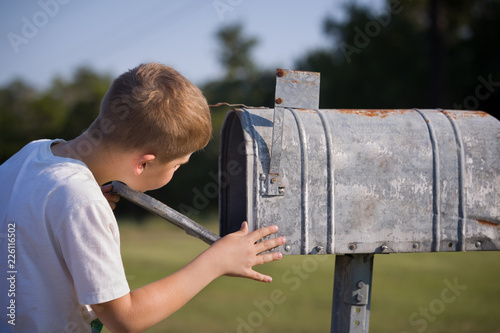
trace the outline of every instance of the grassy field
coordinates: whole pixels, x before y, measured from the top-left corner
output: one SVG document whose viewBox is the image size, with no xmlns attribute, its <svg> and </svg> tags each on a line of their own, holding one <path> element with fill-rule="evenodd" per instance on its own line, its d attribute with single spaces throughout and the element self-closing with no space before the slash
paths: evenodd
<svg viewBox="0 0 500 333">
<path fill-rule="evenodd" d="M 500 309 L 500 252 L 470 252 L 464 253 L 408 254 L 379 255 L 375 256 L 370 327 L 370 333 L 450 333 L 454 332 L 487 333 L 500 333 L 500 317 L 497 313 Z M 222 277 L 211 284 L 178 312 L 147 332 L 287 332 L 329 332 L 335 256 L 286 256 L 281 260 L 255 269 L 273 276 L 273 283 L 267 284 L 239 278 Z M 121 223 L 122 253 L 127 276 L 132 290 L 171 273 L 182 267 L 207 247 L 202 241 L 187 235 L 181 230 L 163 221 L 154 219 L 144 224 Z M 206 226 L 218 234 L 218 227 L 215 222 Z"/>
</svg>

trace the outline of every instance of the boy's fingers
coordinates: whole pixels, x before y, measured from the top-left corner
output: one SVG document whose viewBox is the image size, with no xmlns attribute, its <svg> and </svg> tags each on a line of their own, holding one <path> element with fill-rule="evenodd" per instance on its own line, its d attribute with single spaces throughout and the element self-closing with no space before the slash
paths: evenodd
<svg viewBox="0 0 500 333">
<path fill-rule="evenodd" d="M 103 193 L 104 193 L 108 192 L 112 190 L 112 184 L 106 184 L 108 185 L 101 186 L 101 189 Z"/>
<path fill-rule="evenodd" d="M 248 234 L 248 224 L 245 220 L 241 225 L 240 229 L 241 233 L 242 231 L 245 235 Z"/>
<path fill-rule="evenodd" d="M 256 230 L 249 234 L 249 235 L 254 243 L 264 237 L 274 233 L 278 231 L 278 227 L 275 225 L 272 226 L 265 227 L 257 230 Z"/>
<path fill-rule="evenodd" d="M 266 282 L 268 282 L 266 283 L 272 282 L 272 277 L 262 274 L 252 270 L 252 275 L 251 275 L 248 277 L 257 281 Z"/>
<path fill-rule="evenodd" d="M 101 186 L 101 190 L 104 196 L 108 202 L 112 210 L 114 210 L 116 207 L 116 203 L 120 200 L 120 196 L 112 192 L 111 193 L 112 188 L 112 184 L 108 184 L 108 185 Z"/>
<path fill-rule="evenodd" d="M 279 252 L 275 253 L 265 254 L 258 255 L 256 261 L 257 259 L 256 265 L 260 265 L 264 264 L 281 259 L 283 255 Z"/>
<path fill-rule="evenodd" d="M 115 194 L 108 193 L 104 193 L 105 198 L 109 201 L 107 202 L 115 202 L 115 203 L 119 202 L 120 198 L 120 196 Z"/>
<path fill-rule="evenodd" d="M 245 236 L 247 235 L 249 230 L 248 229 L 248 224 L 245 220 L 241 225 L 239 230 L 233 233 L 241 236 Z"/>
<path fill-rule="evenodd" d="M 276 247 L 285 243 L 286 241 L 284 237 L 279 237 L 271 239 L 255 244 L 256 246 L 257 253 L 260 253 Z"/>
</svg>

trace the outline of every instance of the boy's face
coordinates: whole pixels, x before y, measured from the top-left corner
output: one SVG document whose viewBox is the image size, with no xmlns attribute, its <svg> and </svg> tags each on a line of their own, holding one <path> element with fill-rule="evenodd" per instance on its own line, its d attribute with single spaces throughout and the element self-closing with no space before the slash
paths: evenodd
<svg viewBox="0 0 500 333">
<path fill-rule="evenodd" d="M 191 154 L 182 157 L 166 163 L 162 163 L 158 161 L 154 161 L 154 163 L 150 163 L 146 168 L 145 172 L 143 172 L 141 176 L 141 180 L 135 184 L 134 189 L 143 192 L 160 188 L 167 184 L 172 178 L 175 172 L 181 165 L 186 164 L 189 160 Z"/>
</svg>

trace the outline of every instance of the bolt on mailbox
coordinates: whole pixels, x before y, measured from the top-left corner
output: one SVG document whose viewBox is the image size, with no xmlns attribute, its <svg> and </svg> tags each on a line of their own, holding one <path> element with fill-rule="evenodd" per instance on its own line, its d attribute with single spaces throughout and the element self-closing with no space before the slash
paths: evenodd
<svg viewBox="0 0 500 333">
<path fill-rule="evenodd" d="M 303 108 L 293 99 L 287 106 L 276 105 L 275 109 L 259 108 L 232 109 L 227 115 L 221 132 L 220 173 L 226 179 L 220 189 L 220 227 L 221 235 L 237 230 L 243 219 L 254 229 L 277 223 L 288 242 L 279 249 L 285 254 L 337 254 L 492 250 L 500 250 L 500 122 L 489 114 L 479 111 L 399 109 L 395 110 L 358 110 Z M 292 100 L 287 94 L 297 95 L 292 88 L 278 87 L 280 78 L 278 70 L 277 103 Z M 315 82 L 302 83 L 309 89 Z M 280 127 L 277 131 L 276 118 Z M 278 162 L 272 159 L 278 155 Z"/>
</svg>

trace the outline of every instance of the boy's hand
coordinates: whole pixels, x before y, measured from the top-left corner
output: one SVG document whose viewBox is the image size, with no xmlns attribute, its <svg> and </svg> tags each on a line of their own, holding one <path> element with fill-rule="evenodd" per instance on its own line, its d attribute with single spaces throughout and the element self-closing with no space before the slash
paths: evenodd
<svg viewBox="0 0 500 333">
<path fill-rule="evenodd" d="M 113 211 L 116 207 L 116 203 L 120 200 L 120 196 L 111 192 L 112 188 L 112 184 L 109 184 L 101 186 L 101 189 L 110 206 Z"/>
<path fill-rule="evenodd" d="M 178 271 L 164 278 L 137 289 L 117 299 L 104 303 L 91 305 L 100 320 L 112 332 L 141 332 L 169 316 L 180 308 L 213 280 L 222 275 L 239 276 L 267 282 L 271 282 L 271 277 L 259 273 L 253 270 L 253 266 L 277 260 L 282 257 L 282 253 L 259 254 L 284 243 L 285 239 L 280 237 L 256 243 L 260 239 L 276 232 L 278 227 L 272 226 L 260 229 L 248 234 L 248 224 L 244 222 L 240 230 L 221 238 L 187 265 Z"/>
<path fill-rule="evenodd" d="M 222 275 L 242 277 L 250 278 L 258 281 L 271 282 L 272 278 L 257 272 L 253 270 L 253 266 L 262 264 L 281 259 L 283 255 L 279 252 L 275 253 L 259 254 L 278 246 L 284 244 L 286 241 L 284 237 L 279 237 L 256 243 L 264 237 L 277 232 L 278 226 L 271 226 L 259 229 L 249 234 L 247 222 L 243 222 L 240 230 L 226 236 L 215 242 L 207 252 L 211 252 L 216 265 L 220 265 Z"/>
</svg>

